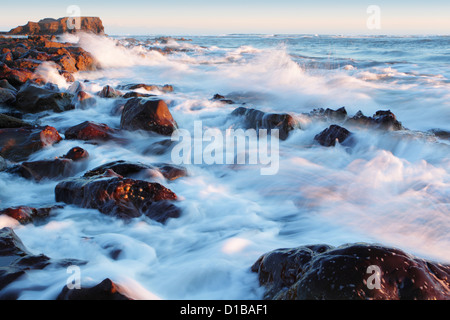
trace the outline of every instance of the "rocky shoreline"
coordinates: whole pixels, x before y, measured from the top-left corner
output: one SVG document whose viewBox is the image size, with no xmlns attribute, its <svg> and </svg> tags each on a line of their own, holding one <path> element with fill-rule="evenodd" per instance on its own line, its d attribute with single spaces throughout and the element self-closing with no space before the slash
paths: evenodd
<svg viewBox="0 0 450 320">
<path fill-rule="evenodd" d="M 60 132 L 54 127 L 29 123 L 22 119 L 23 115 L 44 112 L 59 113 L 95 104 L 95 100 L 74 77 L 75 72 L 96 70 L 101 67 L 90 53 L 69 43 L 60 43 L 50 30 L 61 32 L 67 31 L 58 27 L 44 27 L 42 22 L 40 28 L 34 27 L 34 33 L 46 35 L 33 35 L 23 38 L 0 38 L 0 160 L 0 170 L 37 182 L 47 178 L 58 181 L 55 191 L 55 202 L 52 206 L 41 208 L 22 206 L 0 209 L 0 215 L 7 215 L 23 224 L 44 223 L 52 218 L 52 213 L 67 204 L 98 210 L 102 213 L 126 220 L 144 215 L 162 224 L 183 214 L 177 204 L 178 196 L 164 184 L 145 181 L 141 174 L 160 176 L 167 182 L 188 176 L 186 168 L 166 163 L 148 164 L 120 161 L 109 163 L 86 172 L 85 161 L 90 157 L 87 151 L 79 147 L 71 149 L 56 159 L 30 161 L 29 157 L 35 152 L 58 143 L 64 139 L 86 141 L 98 144 L 121 139 L 119 132 L 142 130 L 164 137 L 170 136 L 179 127 L 167 103 L 156 95 L 145 95 L 134 90 L 141 88 L 171 93 L 174 89 L 171 85 L 137 84 L 116 87 L 106 86 L 96 94 L 100 97 L 117 100 L 116 115 L 120 117 L 120 128 L 111 128 L 102 122 L 86 121 Z M 315 245 L 275 250 L 260 257 L 250 269 L 259 276 L 259 284 L 265 288 L 264 299 L 450 299 L 450 266 L 419 259 L 397 249 L 373 244 L 349 244 L 338 248 L 325 245 Z M 329 121 L 329 127 L 318 133 L 310 143 L 333 148 L 337 143 L 351 149 L 353 142 L 352 128 L 368 128 L 372 130 L 391 131 L 407 130 L 390 110 L 379 110 L 371 117 L 360 112 L 350 117 L 344 107 L 337 109 L 316 109 L 305 115 L 314 121 Z M 17 299 L 21 292 L 1 291 L 29 271 L 50 268 L 64 268 L 74 262 L 70 259 L 55 261 L 44 255 L 31 255 L 11 228 L 2 228 L 0 232 L 0 299 Z M 301 130 L 301 126 L 291 114 L 265 113 L 259 110 L 237 105 L 229 118 L 244 129 L 279 129 L 281 144 L 293 130 Z M 96 286 L 75 291 L 64 287 L 55 299 L 129 299 L 111 279 L 106 279 Z M 68 90 L 62 90 L 41 76 L 39 70 L 49 64 L 71 85 Z M 382 269 L 382 290 L 370 290 L 367 286 L 367 267 L 376 264 Z M 10 34 L 29 33 L 33 28 L 33 23 L 13 30 Z M 230 99 L 218 94 L 211 99 L 227 104 L 236 104 Z M 170 145 L 161 144 L 160 152 L 168 152 Z M 101 28 L 96 24 L 96 33 L 101 33 Z M 78 266 L 87 262 L 77 261 Z"/>
</svg>

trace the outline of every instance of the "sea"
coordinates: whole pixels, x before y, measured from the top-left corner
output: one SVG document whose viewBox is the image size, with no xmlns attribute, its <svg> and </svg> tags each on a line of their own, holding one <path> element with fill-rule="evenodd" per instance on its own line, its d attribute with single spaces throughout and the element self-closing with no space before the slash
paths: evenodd
<svg viewBox="0 0 450 320">
<path fill-rule="evenodd" d="M 70 204 L 58 209 L 46 223 L 21 225 L 10 217 L 0 216 L 0 227 L 12 227 L 30 253 L 46 255 L 53 259 L 76 259 L 87 262 L 79 267 L 82 286 L 94 285 L 109 277 L 135 299 L 190 300 L 262 300 L 264 291 L 251 267 L 261 255 L 275 249 L 315 244 L 343 245 L 353 243 L 371 243 L 397 248 L 417 257 L 443 263 L 450 262 L 450 36 L 377 36 L 250 34 L 227 34 L 215 36 L 103 36 L 80 34 L 60 36 L 60 41 L 73 43 L 90 52 L 100 64 L 100 69 L 76 73 L 75 77 L 96 100 L 95 105 L 64 112 L 26 115 L 24 119 L 53 126 L 63 135 L 65 129 L 88 120 L 120 128 L 120 115 L 113 112 L 117 107 L 117 99 L 106 99 L 96 95 L 106 84 L 116 88 L 122 85 L 142 83 L 173 86 L 173 92 L 135 90 L 156 95 L 166 101 L 179 128 L 194 134 L 194 124 L 201 122 L 203 128 L 224 133 L 236 123 L 230 115 L 235 108 L 243 106 L 271 113 L 289 113 L 299 124 L 278 147 L 279 163 L 277 173 L 263 176 L 259 164 L 184 163 L 188 175 L 172 181 L 159 177 L 153 178 L 177 194 L 182 214 L 162 224 L 143 216 L 128 221 Z M 122 140 L 100 143 L 66 140 L 32 154 L 30 161 L 58 158 L 76 145 L 83 148 L 91 154 L 85 170 L 116 160 L 147 163 L 173 163 L 172 153 L 152 153 L 154 143 L 163 140 L 160 136 L 138 131 L 121 131 Z M 328 147 L 320 146 L 313 138 L 331 123 L 308 116 L 315 108 L 336 109 L 344 107 L 350 117 L 360 111 L 369 117 L 379 110 L 390 110 L 406 129 L 398 131 L 375 130 L 368 128 L 353 129 L 355 145 Z M 55 180 L 32 181 L 0 171 L 0 208 L 23 205 L 38 207 L 55 205 Z M 54 299 L 72 275 L 65 267 L 30 271 L 2 291 L 20 290 L 19 299 Z M 70 84 L 47 64 L 39 72 L 62 90 L 70 90 Z M 226 103 L 211 98 L 219 94 L 234 102 Z"/>
</svg>

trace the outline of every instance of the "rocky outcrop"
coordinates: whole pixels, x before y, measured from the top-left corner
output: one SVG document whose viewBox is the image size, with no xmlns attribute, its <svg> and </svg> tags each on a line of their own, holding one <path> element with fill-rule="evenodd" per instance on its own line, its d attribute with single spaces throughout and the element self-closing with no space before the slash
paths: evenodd
<svg viewBox="0 0 450 320">
<path fill-rule="evenodd" d="M 450 265 L 444 265 L 414 257 L 398 249 L 371 244 L 360 243 L 334 247 L 327 245 L 314 245 L 288 249 L 278 249 L 262 255 L 250 269 L 258 274 L 259 282 L 265 289 L 264 299 L 287 300 L 412 300 L 450 299 Z"/>
<path fill-rule="evenodd" d="M 15 108 L 23 112 L 32 113 L 36 113 L 48 110 L 56 112 L 61 112 L 74 109 L 75 107 L 72 101 L 74 97 L 73 95 L 51 88 L 42 87 L 29 83 L 20 89 L 17 95 L 17 101 L 15 105 Z"/>
<path fill-rule="evenodd" d="M 168 136 L 172 134 L 177 127 L 177 123 L 172 116 L 166 103 L 162 100 L 148 100 L 141 98 L 135 98 L 128 100 L 123 109 L 120 124 L 121 128 L 127 130 L 142 130 L 155 132 L 159 134 Z"/>
<path fill-rule="evenodd" d="M 232 112 L 231 115 L 242 119 L 244 128 L 247 129 L 256 129 L 254 130 L 264 129 L 268 130 L 268 134 L 273 129 L 279 130 L 279 140 L 285 140 L 288 138 L 289 132 L 293 130 L 296 126 L 296 121 L 291 115 L 287 114 L 266 113 L 258 110 L 243 107 L 239 107 Z"/>
<path fill-rule="evenodd" d="M 397 120 L 395 115 L 389 110 L 379 110 L 371 117 L 365 116 L 360 110 L 352 117 L 347 119 L 344 123 L 346 125 L 362 128 L 367 128 L 396 131 L 405 129 L 401 123 Z"/>
<path fill-rule="evenodd" d="M 96 17 L 80 17 L 80 28 L 76 30 L 76 25 L 73 20 L 73 18 L 63 17 L 64 18 L 55 19 L 49 18 L 43 19 L 38 22 L 29 22 L 25 25 L 14 28 L 9 31 L 8 34 L 19 35 L 56 35 L 66 33 L 72 33 L 81 31 L 85 32 L 89 32 L 97 34 L 104 34 L 104 27 L 102 22 L 100 18 Z"/>
</svg>

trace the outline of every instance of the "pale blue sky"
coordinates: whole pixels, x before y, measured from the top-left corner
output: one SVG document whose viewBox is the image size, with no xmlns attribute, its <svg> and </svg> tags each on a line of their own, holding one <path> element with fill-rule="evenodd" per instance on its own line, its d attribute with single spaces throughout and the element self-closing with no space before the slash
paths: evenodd
<svg viewBox="0 0 450 320">
<path fill-rule="evenodd" d="M 218 1 L 192 0 L 188 1 L 174 0 L 157 1 L 127 0 L 72 0 L 68 1 L 40 0 L 28 0 L 12 1 L 0 0 L 0 30 L 7 30 L 30 21 L 37 21 L 45 17 L 59 18 L 67 15 L 67 8 L 71 5 L 79 5 L 82 16 L 98 16 L 103 20 L 107 34 L 212 34 L 235 33 L 296 33 L 329 34 L 450 34 L 450 0 L 409 1 L 403 0 L 345 0 L 341 1 L 319 0 L 314 1 L 290 0 L 267 1 L 263 0 L 239 0 Z M 366 23 L 370 15 L 366 9 L 372 4 L 380 7 L 381 29 L 368 29 Z"/>
</svg>

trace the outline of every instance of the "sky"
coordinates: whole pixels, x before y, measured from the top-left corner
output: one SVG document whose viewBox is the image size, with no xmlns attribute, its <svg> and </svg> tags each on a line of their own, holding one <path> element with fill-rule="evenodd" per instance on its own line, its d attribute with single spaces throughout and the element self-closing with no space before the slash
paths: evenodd
<svg viewBox="0 0 450 320">
<path fill-rule="evenodd" d="M 408 0 L 344 0 L 340 1 L 322 0 L 309 1 L 297 0 L 229 0 L 225 1 L 205 0 L 165 0 L 161 1 L 145 0 L 58 0 L 22 0 L 18 1 L 0 0 L 0 31 L 7 31 L 19 25 L 23 25 L 30 21 L 38 21 L 45 17 L 58 18 L 70 15 L 69 6 L 75 5 L 79 8 L 81 16 L 96 16 L 101 18 L 105 27 L 105 32 L 110 35 L 140 35 L 155 34 L 178 35 L 209 35 L 233 33 L 296 34 L 349 34 L 370 35 L 385 34 L 390 35 L 431 34 L 450 35 L 450 0 L 430 0 L 426 1 Z"/>
</svg>

